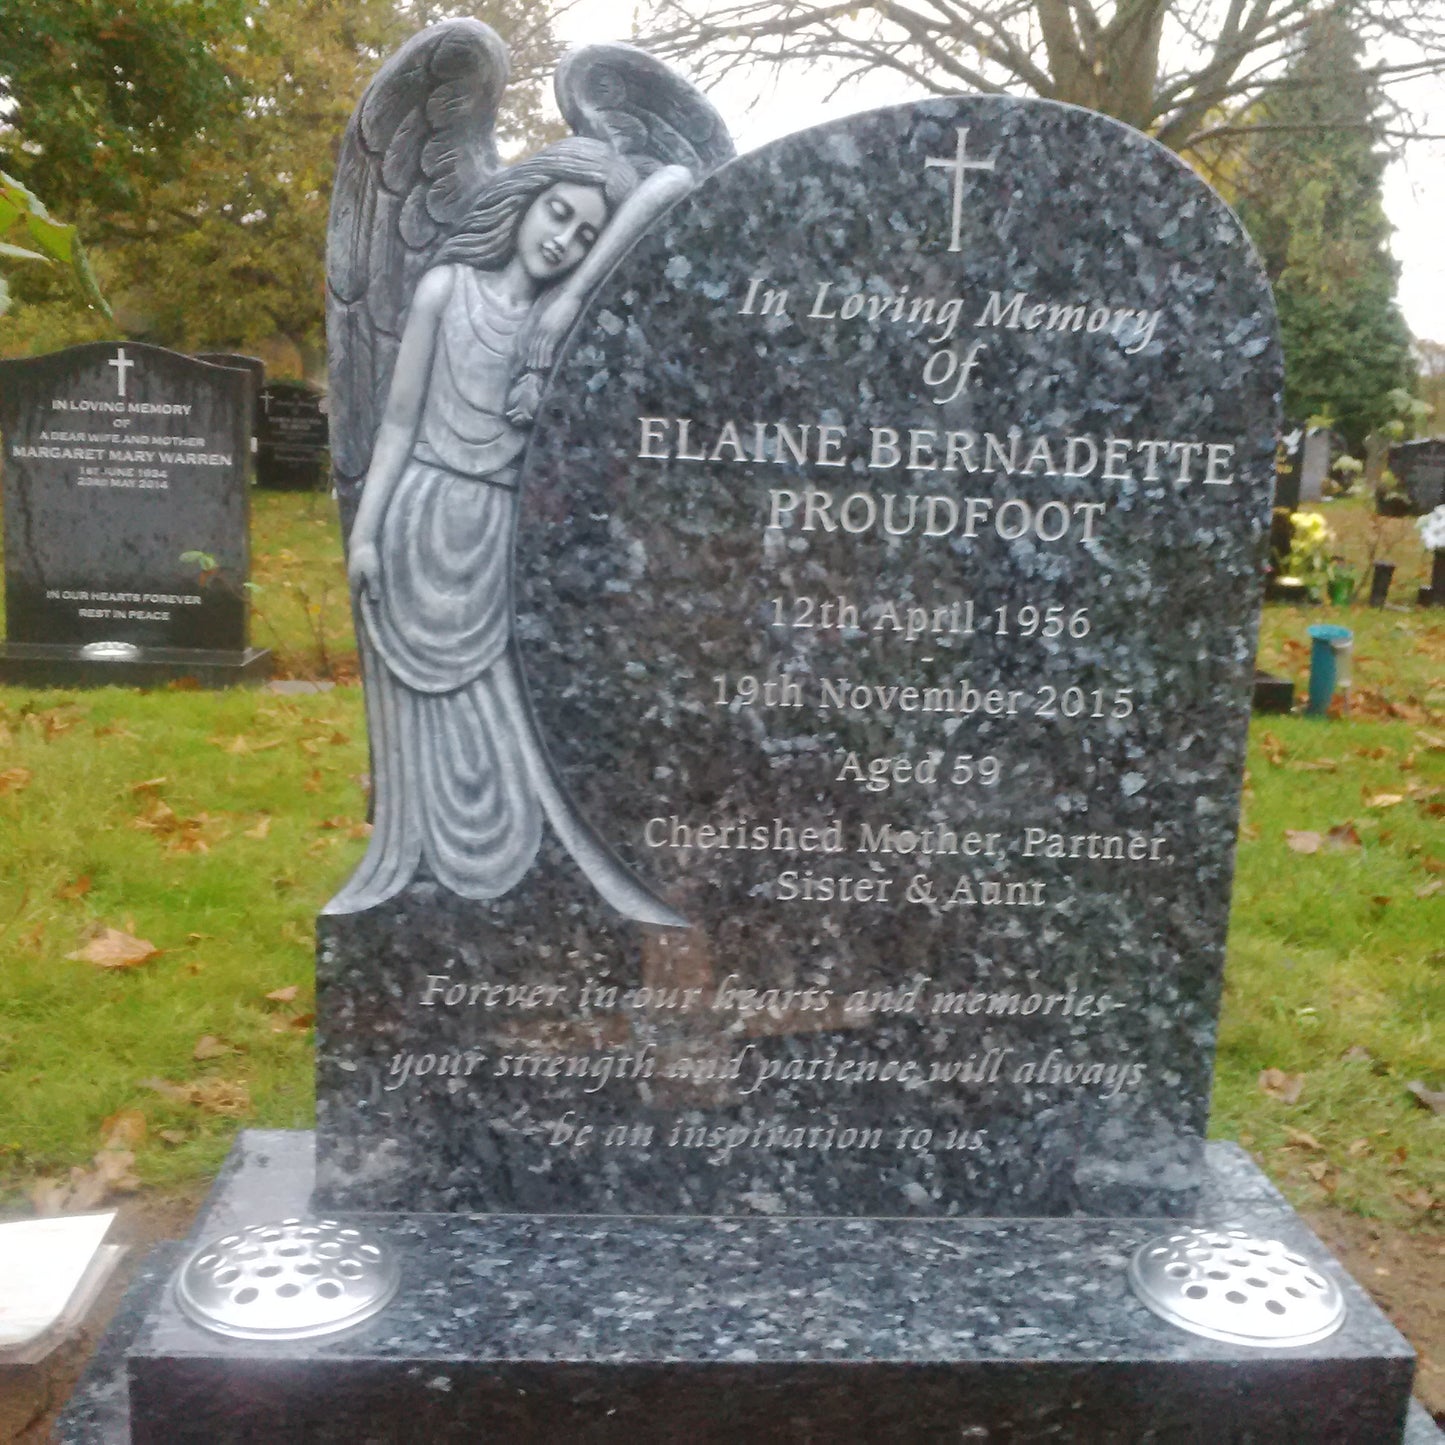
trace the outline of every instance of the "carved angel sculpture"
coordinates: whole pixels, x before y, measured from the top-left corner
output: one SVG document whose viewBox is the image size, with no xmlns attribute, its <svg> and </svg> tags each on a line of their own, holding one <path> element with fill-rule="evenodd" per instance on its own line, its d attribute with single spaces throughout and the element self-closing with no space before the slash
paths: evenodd
<svg viewBox="0 0 1445 1445">
<path fill-rule="evenodd" d="M 560 784 L 529 704 L 512 630 L 512 548 L 521 457 L 552 353 L 595 286 L 650 223 L 733 149 L 715 110 L 688 83 L 642 53 L 622 45 L 592 46 L 566 57 L 555 78 L 559 107 L 577 134 L 511 166 L 500 167 L 491 130 L 508 71 L 506 47 L 485 24 L 458 19 L 419 34 L 387 62 L 359 104 L 343 142 L 330 223 L 328 262 L 332 448 L 343 514 L 372 753 L 373 831 L 366 857 L 325 911 L 348 914 L 384 902 L 418 878 L 430 878 L 467 899 L 495 899 L 512 890 L 532 867 L 546 822 L 599 893 L 629 919 L 664 926 L 685 925 L 612 851 L 576 809 Z"/>
</svg>

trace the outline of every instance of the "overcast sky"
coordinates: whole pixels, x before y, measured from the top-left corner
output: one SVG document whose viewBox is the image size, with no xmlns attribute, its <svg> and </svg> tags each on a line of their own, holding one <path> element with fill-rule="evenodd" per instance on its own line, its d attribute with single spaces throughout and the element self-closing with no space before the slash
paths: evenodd
<svg viewBox="0 0 1445 1445">
<path fill-rule="evenodd" d="M 1407 323 L 1418 338 L 1445 342 L 1445 141 L 1415 142 L 1387 170 L 1384 199 L 1387 212 L 1396 229 L 1392 247 L 1401 267 L 1398 299 Z M 710 94 L 727 120 L 739 150 L 750 150 L 788 132 L 856 111 L 920 97 L 903 77 L 884 71 L 852 85 L 831 100 L 826 97 L 832 83 L 828 77 L 791 70 L 782 88 L 764 70 L 723 84 Z M 569 45 L 624 38 L 630 29 L 630 6 L 615 0 L 580 0 L 557 22 L 558 35 Z M 1445 133 L 1445 82 L 1436 76 L 1396 90 L 1396 99 L 1410 109 L 1427 131 Z"/>
</svg>

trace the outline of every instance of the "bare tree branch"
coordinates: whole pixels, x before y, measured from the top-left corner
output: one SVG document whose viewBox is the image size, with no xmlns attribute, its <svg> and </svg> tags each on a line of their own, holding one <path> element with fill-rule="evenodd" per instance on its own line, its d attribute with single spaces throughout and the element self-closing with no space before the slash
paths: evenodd
<svg viewBox="0 0 1445 1445">
<path fill-rule="evenodd" d="M 1029 93 L 1088 106 L 1147 130 L 1176 151 L 1231 132 L 1269 86 L 1278 83 L 1319 5 L 1317 0 L 875 0 L 871 3 L 821 3 L 817 0 L 654 0 L 643 30 L 649 45 L 671 58 L 691 57 L 708 80 L 738 65 L 778 69 L 809 62 L 842 62 L 851 80 L 867 69 L 888 69 L 932 92 Z M 1357 35 L 1373 51 L 1365 73 L 1382 84 L 1445 73 L 1445 5 L 1436 0 L 1338 0 Z"/>
</svg>

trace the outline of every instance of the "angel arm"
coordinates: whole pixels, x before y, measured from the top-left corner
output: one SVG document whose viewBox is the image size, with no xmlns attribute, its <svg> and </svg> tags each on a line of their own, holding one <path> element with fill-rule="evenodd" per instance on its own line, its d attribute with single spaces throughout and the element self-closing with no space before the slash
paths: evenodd
<svg viewBox="0 0 1445 1445">
<path fill-rule="evenodd" d="M 418 284 L 405 323 L 385 407 L 351 531 L 348 571 L 353 586 L 374 596 L 380 569 L 376 543 L 388 502 L 412 454 L 427 395 L 439 324 L 455 283 L 451 267 L 438 267 L 426 273 Z"/>
<path fill-rule="evenodd" d="M 546 299 L 527 349 L 526 363 L 529 370 L 544 371 L 550 366 L 560 339 L 565 336 L 594 288 L 663 211 L 693 188 L 697 180 L 686 166 L 671 165 L 658 168 L 637 187 L 606 225 L 586 257 Z"/>
</svg>

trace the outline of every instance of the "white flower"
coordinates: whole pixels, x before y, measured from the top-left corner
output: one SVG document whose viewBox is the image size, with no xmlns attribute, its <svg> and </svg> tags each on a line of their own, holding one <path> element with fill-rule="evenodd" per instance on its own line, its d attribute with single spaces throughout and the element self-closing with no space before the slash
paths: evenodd
<svg viewBox="0 0 1445 1445">
<path fill-rule="evenodd" d="M 1416 519 L 1416 527 L 1419 532 L 1423 546 L 1429 551 L 1445 550 L 1445 504 L 1441 504 L 1429 513 Z"/>
</svg>

